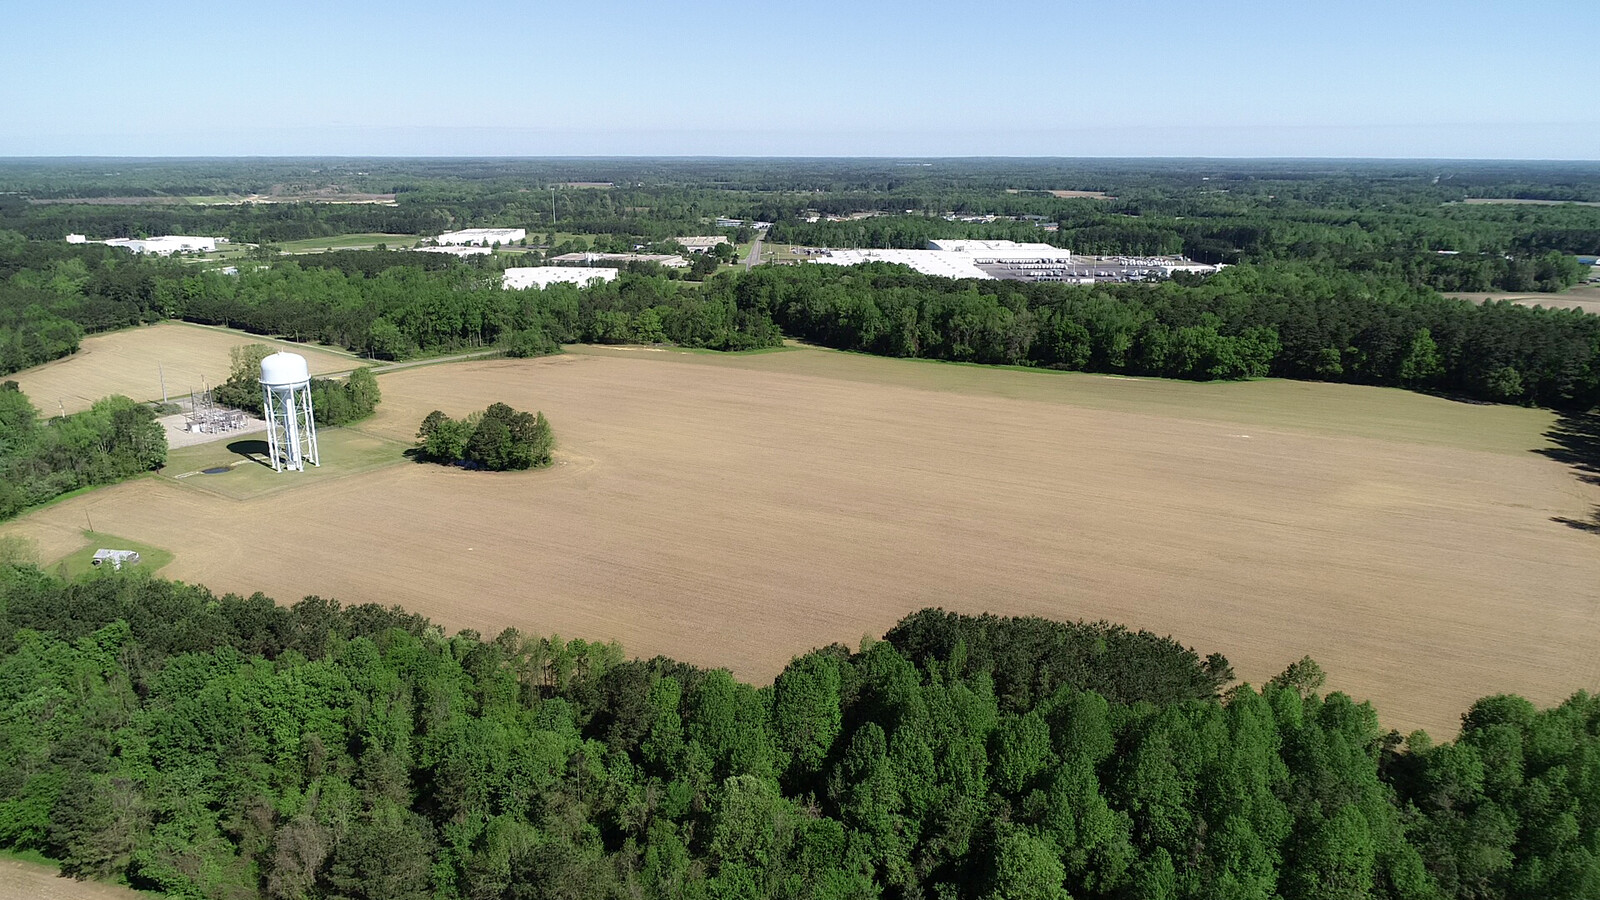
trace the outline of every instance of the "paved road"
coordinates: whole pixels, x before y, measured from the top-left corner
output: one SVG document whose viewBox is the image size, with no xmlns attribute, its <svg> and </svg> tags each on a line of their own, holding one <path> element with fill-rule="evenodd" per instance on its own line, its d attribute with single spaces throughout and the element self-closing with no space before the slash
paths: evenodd
<svg viewBox="0 0 1600 900">
<path fill-rule="evenodd" d="M 747 271 L 760 262 L 760 257 L 764 235 L 758 234 L 744 262 Z"/>
</svg>

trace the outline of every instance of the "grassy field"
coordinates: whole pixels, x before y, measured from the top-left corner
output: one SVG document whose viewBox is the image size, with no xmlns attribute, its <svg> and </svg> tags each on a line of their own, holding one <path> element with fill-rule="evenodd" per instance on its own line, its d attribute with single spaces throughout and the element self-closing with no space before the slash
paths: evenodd
<svg viewBox="0 0 1600 900">
<path fill-rule="evenodd" d="M 231 369 L 230 352 L 235 345 L 264 342 L 305 356 L 313 374 L 346 371 L 366 362 L 341 350 L 292 343 L 230 330 L 175 322 L 164 323 L 87 337 L 76 354 L 10 376 L 40 411 L 47 415 L 85 410 L 95 401 L 111 394 L 122 394 L 139 401 L 161 399 L 163 376 L 169 397 L 186 396 L 191 389 L 200 390 L 204 382 L 214 385 L 226 379 Z"/>
<path fill-rule="evenodd" d="M 233 500 L 245 500 L 296 487 L 311 487 L 329 480 L 406 462 L 405 452 L 411 445 L 346 427 L 320 429 L 318 433 L 319 456 L 324 465 L 308 468 L 302 473 L 276 472 L 272 469 L 264 432 L 169 451 L 168 464 L 161 476 L 186 487 L 208 492 Z"/>
<path fill-rule="evenodd" d="M 79 881 L 59 875 L 56 864 L 34 854 L 0 853 L 0 900 L 147 900 L 158 895 L 135 891 L 126 887 L 91 881 Z"/>
<path fill-rule="evenodd" d="M 665 654 L 764 680 L 809 647 L 876 634 L 920 606 L 1121 621 L 1229 655 L 1241 677 L 1258 683 L 1307 653 L 1331 671 L 1331 686 L 1377 702 L 1387 725 L 1448 735 L 1474 698 L 1512 690 L 1546 704 L 1600 683 L 1600 547 L 1595 536 L 1552 520 L 1589 517 L 1600 490 L 1540 453 L 1555 417 L 1539 410 L 1463 404 L 1394 390 L 1272 381 L 1209 385 L 887 360 L 804 348 L 792 352 L 736 356 L 589 349 L 537 360 L 476 361 L 383 374 L 384 404 L 362 433 L 404 445 L 430 409 L 461 415 L 498 400 L 549 415 L 559 438 L 558 465 L 535 473 L 481 473 L 421 464 L 386 465 L 346 477 L 274 475 L 272 490 L 233 495 L 187 480 L 144 478 L 56 504 L 0 529 L 34 538 L 48 560 L 80 547 L 86 507 L 97 527 L 175 551 L 164 574 L 224 591 L 265 591 L 286 604 L 312 592 L 350 602 L 401 603 L 452 628 L 503 629 L 620 639 L 632 654 Z M 325 468 L 348 452 L 324 445 Z"/>
</svg>

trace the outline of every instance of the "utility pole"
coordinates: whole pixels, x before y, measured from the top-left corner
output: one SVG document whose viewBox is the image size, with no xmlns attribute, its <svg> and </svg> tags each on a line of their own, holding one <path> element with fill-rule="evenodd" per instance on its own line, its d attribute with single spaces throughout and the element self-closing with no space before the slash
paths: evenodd
<svg viewBox="0 0 1600 900">
<path fill-rule="evenodd" d="M 164 381 L 164 370 L 158 362 L 158 375 L 160 379 L 161 387 L 163 398 L 163 404 L 168 403 L 168 396 Z"/>
</svg>

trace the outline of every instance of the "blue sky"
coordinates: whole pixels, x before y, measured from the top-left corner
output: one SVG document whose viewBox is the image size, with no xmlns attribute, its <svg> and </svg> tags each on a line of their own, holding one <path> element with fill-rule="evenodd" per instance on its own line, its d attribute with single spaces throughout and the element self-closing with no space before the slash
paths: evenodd
<svg viewBox="0 0 1600 900">
<path fill-rule="evenodd" d="M 1591 60 L 1600 11 L 1591 0 L 1311 3 L 1295 0 L 964 3 L 925 2 L 655 3 L 342 3 L 15 3 L 4 12 L 5 52 L 0 54 L 0 155 L 700 155 L 1325 156 L 1600 159 L 1600 72 Z"/>
</svg>

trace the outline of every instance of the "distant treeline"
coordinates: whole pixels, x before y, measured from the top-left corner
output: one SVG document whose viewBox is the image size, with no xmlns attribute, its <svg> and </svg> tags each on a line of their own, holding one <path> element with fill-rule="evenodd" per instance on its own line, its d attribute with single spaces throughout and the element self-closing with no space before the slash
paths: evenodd
<svg viewBox="0 0 1600 900">
<path fill-rule="evenodd" d="M 704 286 L 633 271 L 591 288 L 557 284 L 543 290 L 503 291 L 497 270 L 419 261 L 425 254 L 379 252 L 335 254 L 321 265 L 286 262 L 233 276 L 196 271 L 169 261 L 112 256 L 119 251 L 16 242 L 0 245 L 0 261 L 13 275 L 0 283 L 0 309 L 20 326 L 0 316 L 0 348 L 24 348 L 2 360 L 10 370 L 70 352 L 83 332 L 169 317 L 342 346 L 380 360 L 496 346 L 519 355 L 535 355 L 567 342 L 662 343 L 730 351 L 775 346 L 784 332 L 832 347 L 888 355 L 1209 380 L 1273 376 L 1405 387 L 1491 400 L 1586 410 L 1600 402 L 1600 316 L 1495 303 L 1479 306 L 1444 298 L 1391 273 L 1294 262 L 1232 267 L 1204 281 L 1181 277 L 1170 283 L 1084 286 L 1000 281 L 952 281 L 881 264 L 854 268 L 819 266 L 766 267 L 712 278 Z"/>
<path fill-rule="evenodd" d="M 13 380 L 0 382 L 0 520 L 11 518 L 24 510 L 79 488 L 111 483 L 164 466 L 167 450 L 166 436 L 150 408 L 119 396 L 107 397 L 86 411 L 43 421 Z"/>
<path fill-rule="evenodd" d="M 297 340 L 331 343 L 382 360 L 521 342 L 518 346 L 546 346 L 548 342 L 671 342 L 682 346 L 734 350 L 776 345 L 781 338 L 771 321 L 753 319 L 726 302 L 699 292 L 694 284 L 630 271 L 614 282 L 585 290 L 569 284 L 522 292 L 501 290 L 499 269 L 477 267 L 431 254 L 373 251 L 330 254 L 230 276 L 197 270 L 172 260 L 136 256 L 104 246 L 5 240 L 0 234 L 0 376 L 75 352 L 84 334 L 175 318 Z"/>
<path fill-rule="evenodd" d="M 260 244 L 370 231 L 426 236 L 459 227 L 507 224 L 569 245 L 574 232 L 613 250 L 707 231 L 714 216 L 770 222 L 775 241 L 841 247 L 921 247 L 929 237 L 988 237 L 1049 241 L 1088 254 L 1183 253 L 1205 262 L 1271 263 L 1290 259 L 1386 273 L 1441 290 L 1553 290 L 1580 277 L 1569 256 L 1600 253 L 1600 207 L 1578 205 L 1474 205 L 1459 202 L 1475 196 L 1594 202 L 1600 195 L 1600 167 L 1585 163 L 1365 162 L 1020 159 L 1016 160 L 941 160 L 926 166 L 879 160 L 296 160 L 116 162 L 115 171 L 74 162 L 0 162 L 0 228 L 40 240 L 58 240 L 73 231 L 99 238 L 202 232 Z M 395 194 L 396 206 L 302 202 L 225 205 L 185 204 L 184 196 L 297 195 Z M 1053 188 L 1107 192 L 1103 199 L 1053 196 Z M 1003 217 L 990 224 L 945 221 L 948 215 Z M 122 197 L 114 204 L 47 202 Z M 837 223 L 813 217 L 873 213 Z M 1058 228 L 1046 232 L 1023 215 Z"/>
<path fill-rule="evenodd" d="M 1293 264 L 1233 267 L 1204 280 L 1182 279 L 1157 285 L 1074 285 L 996 281 L 953 281 L 883 264 L 847 268 L 827 266 L 767 267 L 717 280 L 707 290 L 714 295 L 730 295 L 742 311 L 774 321 L 790 334 L 831 347 L 887 355 L 1207 380 L 1265 376 L 1397 386 L 1493 400 L 1586 410 L 1600 402 L 1600 317 L 1575 311 L 1534 309 L 1501 302 L 1476 306 L 1381 276 Z"/>
<path fill-rule="evenodd" d="M 492 898 L 904 898 L 1094 900 L 1250 898 L 1424 900 L 1589 900 L 1600 880 L 1600 699 L 1582 693 L 1548 711 L 1509 695 L 1479 700 L 1453 743 L 1383 731 L 1372 707 L 1322 690 L 1322 672 L 1305 659 L 1262 686 L 1232 685 L 1227 663 L 1150 634 L 1107 625 L 920 612 L 856 651 L 835 644 L 798 657 L 767 687 L 663 658 L 627 661 L 616 644 L 466 631 L 452 637 L 400 607 L 351 606 L 311 597 L 289 606 L 121 572 L 69 585 L 27 567 L 0 566 L 0 848 L 45 852 L 73 876 L 115 879 L 172 896 L 288 900 L 488 900 Z"/>
</svg>

